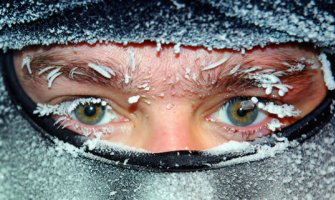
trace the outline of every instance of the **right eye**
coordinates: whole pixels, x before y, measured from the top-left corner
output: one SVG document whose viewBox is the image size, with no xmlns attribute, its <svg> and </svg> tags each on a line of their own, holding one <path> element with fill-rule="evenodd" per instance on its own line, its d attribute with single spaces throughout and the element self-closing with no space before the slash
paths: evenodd
<svg viewBox="0 0 335 200">
<path fill-rule="evenodd" d="M 241 104 L 244 100 L 240 98 L 232 98 L 227 104 L 223 106 L 220 110 L 222 113 L 223 117 L 222 121 L 226 123 L 231 125 L 242 126 L 242 127 L 247 126 L 252 124 L 256 124 L 262 121 L 267 118 L 267 114 L 260 110 L 255 105 L 253 108 L 246 110 L 241 109 Z"/>
<path fill-rule="evenodd" d="M 78 105 L 75 109 L 70 115 L 73 119 L 77 120 L 82 123 L 89 125 L 100 125 L 108 123 L 119 118 L 120 118 L 118 114 L 114 112 L 110 106 L 106 105 L 102 105 L 102 103 L 85 103 L 87 104 L 82 104 Z"/>
</svg>

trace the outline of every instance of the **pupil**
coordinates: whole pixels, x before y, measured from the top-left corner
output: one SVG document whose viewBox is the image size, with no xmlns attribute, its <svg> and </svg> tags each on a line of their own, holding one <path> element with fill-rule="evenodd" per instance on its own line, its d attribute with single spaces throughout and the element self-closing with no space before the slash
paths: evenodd
<svg viewBox="0 0 335 200">
<path fill-rule="evenodd" d="M 249 111 L 248 110 L 238 109 L 237 111 L 237 115 L 241 117 L 244 117 Z"/>
<path fill-rule="evenodd" d="M 90 117 L 95 115 L 96 113 L 96 106 L 94 105 L 89 105 L 85 107 L 84 111 L 85 115 L 86 115 Z"/>
</svg>

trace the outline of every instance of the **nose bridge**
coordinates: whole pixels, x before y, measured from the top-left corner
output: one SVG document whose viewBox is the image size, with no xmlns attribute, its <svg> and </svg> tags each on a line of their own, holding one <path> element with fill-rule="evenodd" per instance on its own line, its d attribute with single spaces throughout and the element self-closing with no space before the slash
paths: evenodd
<svg viewBox="0 0 335 200">
<path fill-rule="evenodd" d="M 162 103 L 154 105 L 150 109 L 147 123 L 148 139 L 145 143 L 146 149 L 154 152 L 158 152 L 179 150 L 194 149 L 194 145 L 198 143 L 197 139 L 195 136 L 195 130 L 192 126 L 194 118 L 192 115 L 192 107 L 186 104 L 174 102 L 170 102 L 168 103 Z"/>
</svg>

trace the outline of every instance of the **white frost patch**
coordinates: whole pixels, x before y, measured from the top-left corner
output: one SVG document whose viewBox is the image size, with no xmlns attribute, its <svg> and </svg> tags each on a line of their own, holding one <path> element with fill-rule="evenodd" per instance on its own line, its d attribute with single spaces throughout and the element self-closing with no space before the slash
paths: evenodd
<svg viewBox="0 0 335 200">
<path fill-rule="evenodd" d="M 61 115 L 65 116 L 70 115 L 72 111 L 74 111 L 77 106 L 81 104 L 83 105 L 89 103 L 97 104 L 100 103 L 106 105 L 104 100 L 99 98 L 80 98 L 72 101 L 68 101 L 58 104 L 53 105 L 49 104 L 45 104 L 37 103 L 37 107 L 36 108 L 33 112 L 33 114 L 36 114 L 40 117 L 52 115 Z"/>
<path fill-rule="evenodd" d="M 149 153 L 145 149 L 137 148 L 126 145 L 119 143 L 117 143 L 111 142 L 107 140 L 103 140 L 94 138 L 87 141 L 82 145 L 85 146 L 89 149 L 91 150 L 96 149 L 107 149 L 111 148 L 116 149 L 120 151 L 127 152 L 135 152 Z"/>
<path fill-rule="evenodd" d="M 287 72 L 294 72 L 299 71 L 300 72 L 304 70 L 306 66 L 305 64 L 299 63 L 296 65 L 289 65 L 288 63 L 289 69 L 288 68 Z"/>
<path fill-rule="evenodd" d="M 52 69 L 56 68 L 56 66 L 48 66 L 50 67 L 46 67 L 42 69 L 38 72 L 38 75 L 42 75 L 44 73 Z"/>
<path fill-rule="evenodd" d="M 129 50 L 130 58 L 129 65 L 130 63 L 131 71 L 134 72 L 136 68 L 136 65 L 135 54 L 133 50 Z"/>
<path fill-rule="evenodd" d="M 131 80 L 131 76 L 130 76 L 127 74 L 124 75 L 124 80 L 125 84 L 129 84 Z"/>
<path fill-rule="evenodd" d="M 185 79 L 190 80 L 191 78 L 191 68 L 187 67 L 185 69 L 185 76 L 184 74 Z"/>
<path fill-rule="evenodd" d="M 213 69 L 223 64 L 230 58 L 231 54 L 229 53 L 224 53 L 223 58 L 219 60 L 218 61 L 211 64 L 203 68 L 202 67 L 202 71 L 204 71 L 208 70 Z"/>
<path fill-rule="evenodd" d="M 286 125 L 282 123 L 277 119 L 272 119 L 271 121 L 266 124 L 267 128 L 272 131 L 274 131 L 278 129 L 284 125 Z"/>
<path fill-rule="evenodd" d="M 265 104 L 261 102 L 260 101 L 257 105 L 259 109 L 261 109 L 269 113 L 274 114 L 275 114 L 280 118 L 288 117 L 297 116 L 301 113 L 301 111 L 296 109 L 293 105 L 284 104 L 282 105 L 277 105 L 272 102 L 269 102 Z"/>
<path fill-rule="evenodd" d="M 228 142 L 223 144 L 209 149 L 204 151 L 206 153 L 217 155 L 224 153 L 231 153 L 235 152 L 236 153 L 249 152 L 249 151 L 254 149 L 250 142 L 240 142 L 234 141 L 230 141 Z"/>
<path fill-rule="evenodd" d="M 88 63 L 88 67 L 89 67 L 97 72 L 101 75 L 105 77 L 105 78 L 109 78 L 110 79 L 111 77 L 116 75 L 114 71 L 110 68 L 106 66 L 100 65 L 98 65 L 94 63 Z"/>
<path fill-rule="evenodd" d="M 289 90 L 293 88 L 292 86 L 285 84 L 283 84 L 279 78 L 281 76 L 285 73 L 284 72 L 278 71 L 276 72 L 272 69 L 268 69 L 261 71 L 247 74 L 245 78 L 250 79 L 256 80 L 256 81 L 259 85 L 259 86 L 264 88 L 267 95 L 271 94 L 274 88 L 278 89 L 278 95 L 280 96 L 284 96 Z M 251 71 L 250 70 L 254 71 L 260 68 L 250 68 L 248 72 L 247 73 Z M 242 72 L 246 73 L 246 71 L 245 70 Z"/>
<path fill-rule="evenodd" d="M 161 51 L 162 47 L 161 43 L 158 41 L 156 43 L 156 50 L 157 52 Z"/>
<path fill-rule="evenodd" d="M 252 96 L 251 101 L 256 104 L 257 102 L 258 104 L 258 98 L 257 97 L 253 97 Z"/>
<path fill-rule="evenodd" d="M 175 5 L 177 9 L 180 9 L 185 7 L 185 4 L 179 3 L 178 0 L 171 0 L 171 2 Z"/>
<path fill-rule="evenodd" d="M 178 43 L 174 45 L 174 52 L 175 54 L 179 54 L 180 53 L 180 49 L 181 43 Z"/>
<path fill-rule="evenodd" d="M 230 70 L 229 75 L 231 75 L 237 72 L 239 69 L 241 65 L 242 64 L 240 64 L 236 65 L 233 69 Z"/>
<path fill-rule="evenodd" d="M 22 61 L 21 68 L 22 69 L 26 66 L 27 69 L 29 74 L 32 74 L 30 63 L 31 62 L 31 58 L 29 56 L 25 56 L 27 57 L 24 57 Z"/>
<path fill-rule="evenodd" d="M 48 84 L 48 88 L 51 88 L 52 86 L 53 81 L 59 76 L 63 73 L 61 72 L 59 72 L 61 68 L 62 67 L 56 67 L 58 68 L 54 69 L 48 73 L 47 78 Z"/>
<path fill-rule="evenodd" d="M 65 153 L 63 152 L 71 154 L 74 157 L 78 157 L 76 156 L 80 155 L 84 153 L 84 150 L 80 148 L 80 149 L 68 143 L 62 141 L 55 138 L 53 138 L 53 140 L 55 144 L 55 151 L 59 153 L 60 154 Z"/>
<path fill-rule="evenodd" d="M 319 59 L 322 65 L 321 69 L 322 69 L 324 77 L 324 81 L 326 85 L 329 90 L 334 90 L 335 88 L 335 83 L 334 78 L 331 71 L 331 65 L 329 61 L 327 60 L 327 56 L 323 53 L 322 52 L 319 56 Z"/>
<path fill-rule="evenodd" d="M 128 103 L 131 104 L 137 103 L 140 97 L 140 95 L 135 95 L 137 96 L 132 96 L 128 98 Z"/>
<path fill-rule="evenodd" d="M 264 159 L 270 157 L 274 157 L 276 154 L 284 152 L 288 147 L 295 145 L 295 143 L 291 143 L 285 138 L 283 138 L 281 143 L 278 141 L 274 146 L 262 145 L 254 145 L 250 147 L 252 148 L 256 148 L 257 150 L 258 151 L 254 154 L 246 156 L 242 156 L 231 160 L 225 161 L 219 164 L 216 165 L 219 166 L 225 166 L 242 163 L 250 162 Z"/>
</svg>

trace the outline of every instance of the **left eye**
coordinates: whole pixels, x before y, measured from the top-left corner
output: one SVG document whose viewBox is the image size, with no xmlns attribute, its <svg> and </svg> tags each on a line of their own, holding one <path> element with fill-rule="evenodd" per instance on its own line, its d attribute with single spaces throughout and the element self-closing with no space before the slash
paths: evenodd
<svg viewBox="0 0 335 200">
<path fill-rule="evenodd" d="M 243 110 L 242 104 L 248 101 L 247 99 L 239 97 L 234 97 L 236 98 L 231 99 L 212 115 L 212 119 L 217 122 L 219 122 L 231 125 L 244 127 L 250 125 L 256 124 L 264 120 L 267 116 L 264 112 L 258 109 L 256 105 L 252 106 L 252 104 L 247 105 Z"/>
<path fill-rule="evenodd" d="M 114 111 L 113 112 L 111 107 L 107 105 L 103 105 L 100 103 L 86 103 L 84 104 L 80 104 L 72 111 L 71 116 L 72 117 L 76 120 L 80 121 L 82 123 L 89 125 L 99 125 L 107 123 L 118 118 L 118 116 Z"/>
</svg>

